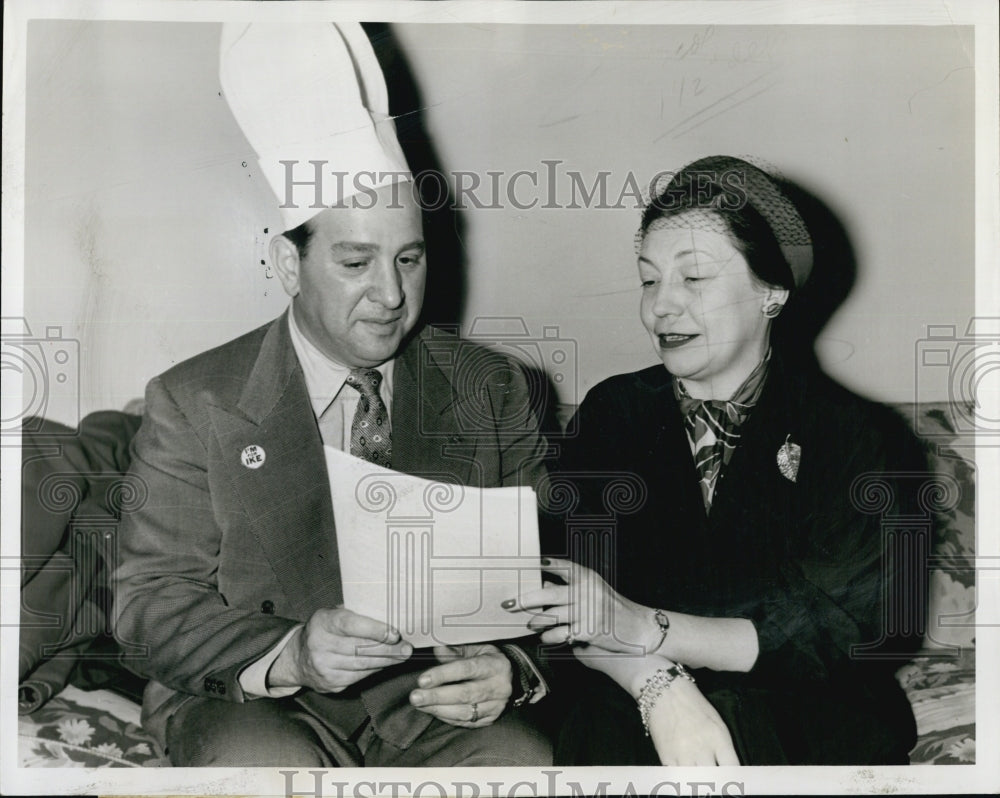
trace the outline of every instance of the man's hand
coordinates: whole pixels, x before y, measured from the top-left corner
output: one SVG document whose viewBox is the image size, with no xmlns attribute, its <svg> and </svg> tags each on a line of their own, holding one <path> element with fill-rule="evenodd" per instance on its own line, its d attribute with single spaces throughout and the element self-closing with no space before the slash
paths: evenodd
<svg viewBox="0 0 1000 798">
<path fill-rule="evenodd" d="M 412 653 L 412 645 L 401 641 L 398 631 L 384 623 L 345 609 L 321 609 L 314 613 L 304 627 L 291 637 L 268 672 L 267 682 L 269 687 L 295 686 L 308 687 L 318 692 L 336 693 L 380 670 L 406 660 Z"/>
<path fill-rule="evenodd" d="M 502 714 L 512 693 L 512 667 L 506 656 L 494 645 L 484 644 L 453 647 L 438 646 L 434 649 L 436 657 L 442 664 L 429 669 L 421 675 L 418 682 L 420 688 L 409 694 L 412 705 L 451 725 L 472 728 L 490 725 Z"/>
</svg>

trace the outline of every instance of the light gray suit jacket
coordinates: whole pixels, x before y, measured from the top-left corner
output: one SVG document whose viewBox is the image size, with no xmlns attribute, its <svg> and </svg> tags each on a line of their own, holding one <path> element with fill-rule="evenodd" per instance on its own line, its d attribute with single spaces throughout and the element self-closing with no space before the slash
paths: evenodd
<svg viewBox="0 0 1000 798">
<path fill-rule="evenodd" d="M 115 573 L 117 633 L 120 642 L 145 646 L 148 656 L 135 667 L 150 679 L 143 705 L 143 724 L 162 741 L 167 720 L 190 695 L 244 702 L 238 674 L 318 609 L 342 604 L 334 518 L 321 439 L 284 315 L 272 323 L 178 365 L 151 381 L 146 391 L 146 415 L 134 442 L 133 475 L 144 483 L 149 497 L 141 508 L 124 516 L 120 530 L 120 564 Z M 433 328 L 426 328 L 404 345 L 394 368 L 392 424 L 394 470 L 480 487 L 537 484 L 544 474 L 544 444 L 529 406 L 529 391 L 523 372 L 507 358 Z M 420 670 L 410 663 L 386 670 L 343 694 L 318 694 L 306 689 L 299 699 L 317 706 L 346 737 L 370 716 L 380 737 L 406 749 L 428 725 L 431 717 L 412 708 L 406 700 Z M 265 451 L 263 466 L 248 469 L 241 460 L 242 451 L 253 444 Z"/>
</svg>

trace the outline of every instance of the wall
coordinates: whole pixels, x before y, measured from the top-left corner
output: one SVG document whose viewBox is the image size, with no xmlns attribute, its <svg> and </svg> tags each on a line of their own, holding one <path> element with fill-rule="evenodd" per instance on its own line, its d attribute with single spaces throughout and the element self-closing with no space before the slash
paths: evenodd
<svg viewBox="0 0 1000 798">
<path fill-rule="evenodd" d="M 395 76 L 411 79 L 416 92 L 394 98 L 394 109 L 412 105 L 399 123 L 404 140 L 429 135 L 434 162 L 445 171 L 500 172 L 501 206 L 457 211 L 458 241 L 439 273 L 461 266 L 462 279 L 450 279 L 457 318 L 466 326 L 478 317 L 521 316 L 533 336 L 550 326 L 574 343 L 578 361 L 558 388 L 562 401 L 573 401 L 604 376 L 656 362 L 637 315 L 638 296 L 632 241 L 639 214 L 630 195 L 622 208 L 544 209 L 552 185 L 558 205 L 572 200 L 570 171 L 579 171 L 588 187 L 605 170 L 611 205 L 631 174 L 639 181 L 709 153 L 753 154 L 777 166 L 788 179 L 816 198 L 843 227 L 857 273 L 853 288 L 817 341 L 821 361 L 835 377 L 863 393 L 886 401 L 913 398 L 916 347 L 928 324 L 965 325 L 973 312 L 973 84 L 971 31 L 951 27 L 629 27 L 400 24 L 378 33 L 377 48 Z M 37 340 L 53 324 L 80 341 L 80 411 L 122 406 L 163 368 L 275 317 L 286 301 L 263 258 L 279 219 L 247 145 L 218 92 L 216 24 L 36 21 L 29 24 L 26 139 L 25 316 Z M 520 169 L 540 172 L 537 192 L 523 179 L 517 185 L 521 203 L 538 198 L 535 208 L 515 208 L 505 199 L 509 176 Z M 923 399 L 948 398 L 945 380 L 921 389 Z M 68 421 L 77 410 L 65 402 L 48 413 Z M 556 160 L 554 184 L 542 159 Z M 477 197 L 488 206 L 491 192 L 481 187 Z"/>
</svg>

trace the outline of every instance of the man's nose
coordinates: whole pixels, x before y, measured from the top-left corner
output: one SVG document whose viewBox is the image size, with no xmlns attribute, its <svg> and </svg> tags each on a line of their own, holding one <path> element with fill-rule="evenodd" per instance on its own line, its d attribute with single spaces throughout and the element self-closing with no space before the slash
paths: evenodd
<svg viewBox="0 0 1000 798">
<path fill-rule="evenodd" d="M 401 306 L 405 298 L 401 277 L 394 261 L 380 262 L 372 274 L 373 279 L 368 292 L 368 299 L 390 309 L 395 309 Z"/>
</svg>

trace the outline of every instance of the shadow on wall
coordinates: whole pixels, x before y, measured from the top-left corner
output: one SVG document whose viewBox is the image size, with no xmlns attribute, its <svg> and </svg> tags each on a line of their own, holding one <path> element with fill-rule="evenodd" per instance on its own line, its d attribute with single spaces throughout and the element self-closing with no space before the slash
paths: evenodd
<svg viewBox="0 0 1000 798">
<path fill-rule="evenodd" d="M 772 341 L 780 350 L 791 367 L 797 369 L 820 369 L 814 348 L 817 338 L 835 313 L 852 291 L 857 277 L 857 264 L 855 252 L 845 228 L 831 209 L 818 197 L 797 184 L 786 180 L 779 183 L 801 215 L 812 238 L 814 259 L 813 268 L 808 280 L 787 305 L 785 311 L 776 319 L 772 334 Z"/>
<path fill-rule="evenodd" d="M 428 271 L 422 318 L 425 322 L 445 326 L 456 326 L 461 319 L 467 292 L 465 254 L 463 244 L 464 225 L 460 215 L 455 209 L 450 189 L 442 180 L 420 180 L 425 197 L 424 232 L 427 245 Z M 425 127 L 422 95 L 414 80 L 410 66 L 388 23 L 364 23 L 363 27 L 371 42 L 386 79 L 391 115 L 395 117 L 397 134 L 412 173 L 416 176 L 424 172 L 446 174 Z M 442 190 L 450 192 L 446 200 L 437 193 Z"/>
</svg>

